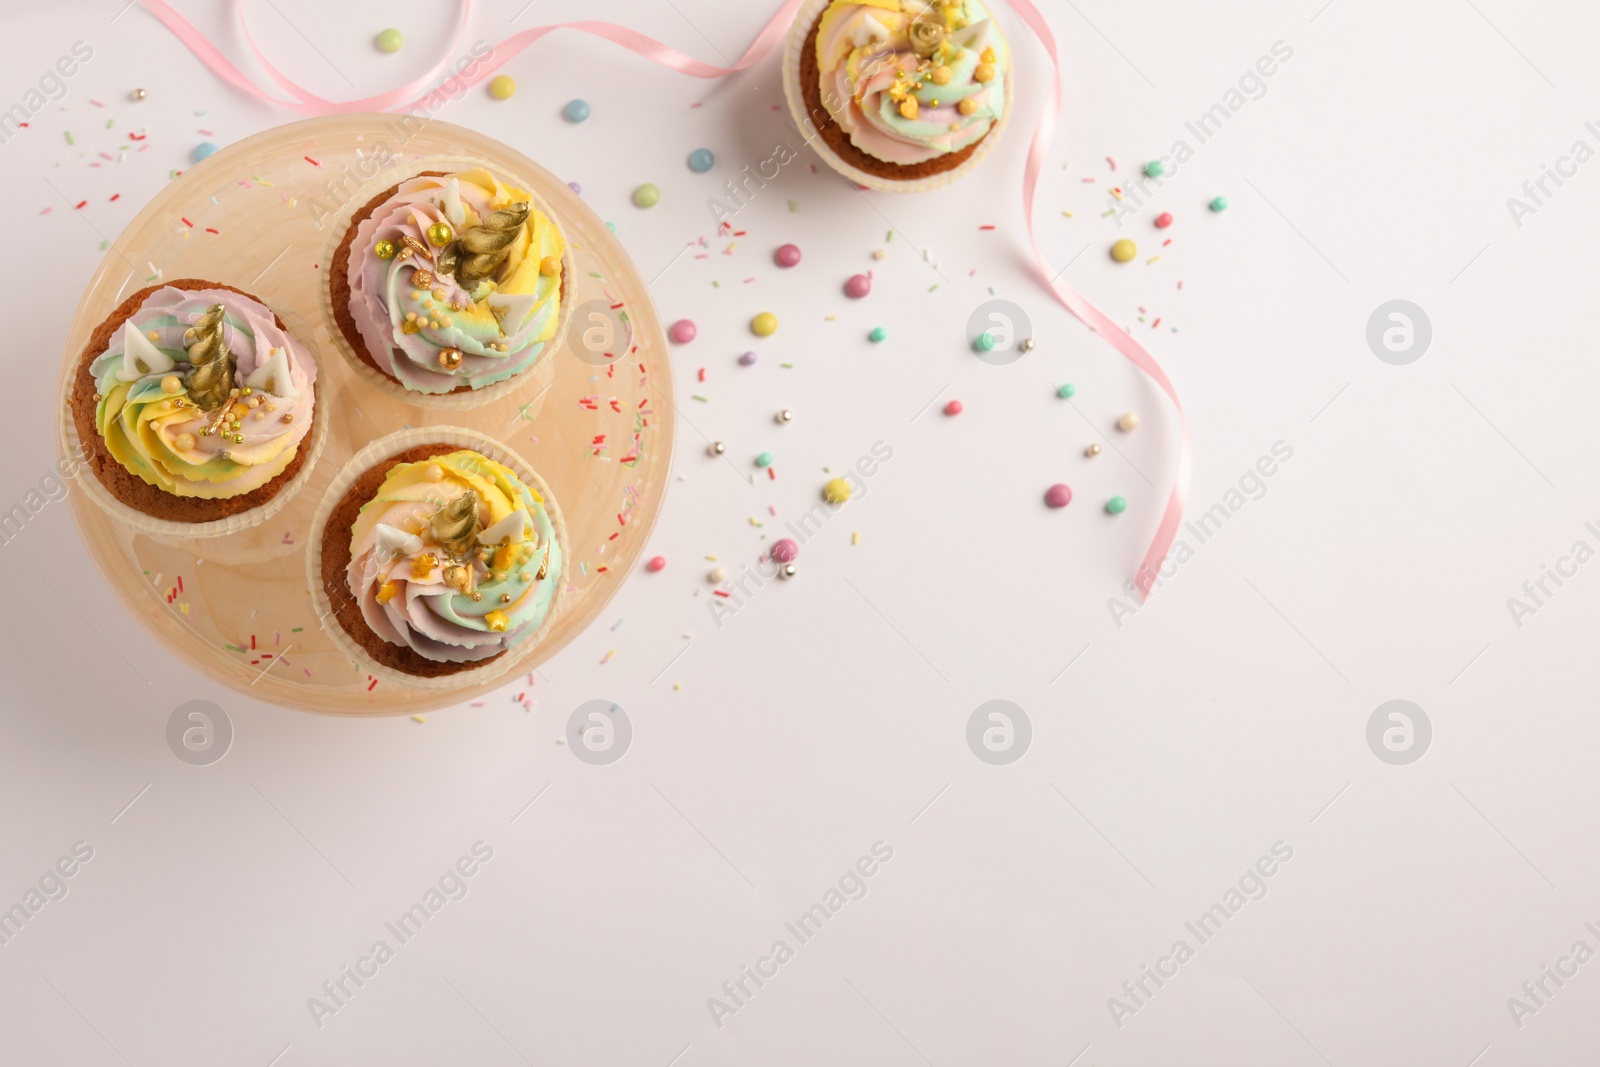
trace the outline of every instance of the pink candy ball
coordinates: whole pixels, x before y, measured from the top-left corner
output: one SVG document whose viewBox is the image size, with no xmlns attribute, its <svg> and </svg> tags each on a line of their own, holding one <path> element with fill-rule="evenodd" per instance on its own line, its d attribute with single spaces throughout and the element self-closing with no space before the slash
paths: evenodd
<svg viewBox="0 0 1600 1067">
<path fill-rule="evenodd" d="M 680 319 L 673 323 L 669 329 L 669 336 L 674 343 L 685 344 L 693 340 L 697 335 L 697 326 L 689 319 Z"/>
<path fill-rule="evenodd" d="M 1169 212 L 1164 212 L 1159 215 L 1155 221 L 1155 225 L 1159 228 L 1165 229 L 1171 226 L 1173 222 L 1173 215 Z"/>
<path fill-rule="evenodd" d="M 780 563 L 790 563 L 798 556 L 798 545 L 793 539 L 785 538 L 777 541 L 771 546 L 770 553 L 771 558 Z"/>
<path fill-rule="evenodd" d="M 1066 484 L 1057 484 L 1050 487 L 1045 494 L 1045 501 L 1051 508 L 1061 508 L 1067 506 L 1072 500 L 1072 491 Z"/>
<path fill-rule="evenodd" d="M 958 400 L 952 399 L 944 406 L 944 413 L 948 416 L 952 416 L 959 415 L 964 409 L 964 405 Z"/>
<path fill-rule="evenodd" d="M 853 299 L 860 299 L 869 294 L 871 289 L 871 280 L 867 275 L 857 274 L 850 277 L 845 284 L 844 289 L 847 296 Z"/>
<path fill-rule="evenodd" d="M 647 564 L 648 570 L 652 572 L 658 572 L 666 568 L 667 562 L 664 556 L 655 556 L 650 559 Z"/>
<path fill-rule="evenodd" d="M 779 267 L 788 268 L 795 266 L 801 261 L 801 250 L 795 244 L 784 244 L 775 251 L 774 260 Z"/>
</svg>

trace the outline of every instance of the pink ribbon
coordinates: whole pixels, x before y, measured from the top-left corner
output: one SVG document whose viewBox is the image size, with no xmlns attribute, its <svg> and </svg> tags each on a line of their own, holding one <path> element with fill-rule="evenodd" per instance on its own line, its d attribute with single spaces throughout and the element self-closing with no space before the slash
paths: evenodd
<svg viewBox="0 0 1600 1067">
<path fill-rule="evenodd" d="M 1123 329 L 1055 275 L 1039 245 L 1032 219 L 1033 200 L 1061 107 L 1060 60 L 1053 32 L 1031 0 L 1008 0 L 1047 52 L 1053 67 L 1051 89 L 1034 132 L 1024 172 L 1023 211 L 1035 264 L 1042 281 L 1069 312 L 1149 376 L 1174 404 L 1180 419 L 1180 446 L 1177 471 L 1159 526 L 1133 580 L 1140 597 L 1147 600 L 1181 525 L 1192 466 L 1192 450 L 1187 418 L 1174 386 L 1156 359 Z M 163 0 L 142 0 L 142 4 L 213 72 L 243 93 L 301 114 L 314 115 L 364 111 L 409 110 L 422 104 L 458 49 L 470 15 L 471 0 L 459 0 L 454 33 L 441 59 L 424 75 L 392 91 L 357 100 L 336 102 L 313 95 L 277 70 L 258 47 L 244 19 L 245 0 L 239 0 L 240 23 L 250 50 L 267 73 L 292 99 L 271 97 L 240 72 L 208 39 Z M 805 0 L 785 0 L 743 55 L 731 67 L 717 67 L 680 52 L 631 29 L 607 22 L 585 21 L 539 26 L 522 31 L 493 48 L 490 59 L 459 79 L 467 88 L 483 80 L 526 48 L 559 29 L 598 36 L 669 69 L 697 78 L 716 78 L 748 70 L 761 62 L 781 43 Z"/>
</svg>

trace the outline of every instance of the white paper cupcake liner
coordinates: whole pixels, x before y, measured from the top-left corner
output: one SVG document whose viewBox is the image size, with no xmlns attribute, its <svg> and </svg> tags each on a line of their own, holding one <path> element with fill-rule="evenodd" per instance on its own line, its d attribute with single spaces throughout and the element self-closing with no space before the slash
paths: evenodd
<svg viewBox="0 0 1600 1067">
<path fill-rule="evenodd" d="M 975 169 L 993 149 L 1014 110 L 1014 53 L 1005 75 L 1006 106 L 1003 113 L 967 159 L 949 170 L 922 178 L 904 180 L 885 177 L 856 168 L 836 155 L 820 134 L 807 111 L 800 80 L 800 59 L 807 35 L 832 0 L 809 0 L 800 11 L 785 40 L 782 64 L 784 90 L 793 122 L 810 147 L 833 169 L 857 185 L 880 191 L 908 193 L 928 191 L 946 186 Z M 1000 35 L 997 22 L 990 32 Z"/>
<path fill-rule="evenodd" d="M 468 411 L 509 396 L 533 381 L 539 372 L 550 365 L 565 342 L 576 286 L 570 246 L 562 229 L 564 249 L 562 261 L 564 288 L 561 298 L 556 331 L 533 364 L 501 382 L 461 392 L 434 394 L 408 389 L 398 381 L 378 371 L 355 352 L 338 323 L 333 308 L 330 275 L 318 286 L 330 339 L 364 383 L 406 403 L 427 409 Z M 335 253 L 349 231 L 353 216 L 375 196 L 425 171 L 436 170 L 448 173 L 479 168 L 492 172 L 504 184 L 531 191 L 532 183 L 504 167 L 468 156 L 432 156 L 413 159 L 386 169 L 351 195 L 327 224 L 329 233 L 322 260 L 330 270 Z M 535 207 L 560 228 L 559 218 L 541 198 L 529 191 Z"/>
<path fill-rule="evenodd" d="M 75 370 L 63 376 L 60 406 L 62 417 L 59 440 L 64 457 L 79 465 L 74 484 L 103 510 L 139 533 L 170 540 L 207 539 L 235 534 L 262 524 L 281 512 L 310 479 L 325 447 L 330 414 L 326 405 L 325 376 L 315 347 L 309 340 L 309 333 L 291 314 L 257 300 L 283 320 L 291 336 L 304 347 L 319 372 L 314 385 L 314 414 L 311 430 L 296 448 L 308 451 L 298 471 L 269 501 L 245 511 L 209 521 L 195 522 L 165 519 L 142 512 L 118 499 L 82 461 L 86 455 L 71 407 L 76 376 Z"/>
<path fill-rule="evenodd" d="M 337 648 L 375 678 L 401 686 L 437 691 L 468 688 L 492 681 L 517 670 L 542 641 L 560 611 L 572 557 L 567 532 L 558 502 L 544 481 L 525 460 L 504 443 L 472 430 L 453 426 L 436 426 L 398 431 L 370 443 L 347 462 L 334 477 L 313 515 L 306 552 L 307 582 L 316 615 Z M 413 675 L 375 662 L 365 648 L 345 631 L 338 621 L 323 584 L 322 547 L 328 519 L 358 479 L 382 462 L 417 446 L 443 444 L 473 450 L 511 469 L 528 486 L 542 496 L 562 553 L 563 573 L 545 617 L 537 631 L 485 665 L 440 676 Z"/>
</svg>

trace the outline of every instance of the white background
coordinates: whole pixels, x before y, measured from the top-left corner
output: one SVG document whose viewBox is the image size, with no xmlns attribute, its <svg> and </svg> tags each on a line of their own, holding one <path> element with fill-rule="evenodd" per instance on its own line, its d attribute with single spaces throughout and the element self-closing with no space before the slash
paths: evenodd
<svg viewBox="0 0 1600 1067">
<path fill-rule="evenodd" d="M 1028 138 L 1051 74 L 1043 50 L 1003 7 L 1018 66 L 1015 123 L 979 174 L 930 196 L 857 195 L 806 151 L 735 220 L 746 233 L 726 256 L 703 203 L 722 181 L 790 141 L 775 58 L 722 84 L 692 80 L 578 34 L 549 37 L 509 65 L 520 91 L 504 104 L 475 89 L 439 117 L 493 133 L 581 187 L 650 279 L 701 238 L 653 287 L 664 319 L 693 318 L 700 338 L 673 351 L 683 414 L 673 483 L 651 547 L 668 569 L 632 575 L 600 621 L 526 685 L 417 721 L 323 719 L 254 703 L 178 665 L 124 611 L 85 556 L 66 505 L 53 502 L 6 545 L 0 736 L 0 904 L 10 905 L 80 839 L 95 856 L 0 954 L 0 1061 L 22 1064 L 932 1064 L 1557 1064 L 1592 1055 L 1600 1009 L 1600 963 L 1589 963 L 1519 1029 L 1505 1002 L 1600 922 L 1595 705 L 1600 563 L 1587 566 L 1517 628 L 1506 603 L 1598 520 L 1593 326 L 1600 163 L 1590 163 L 1518 228 L 1505 202 L 1600 119 L 1593 5 L 1467 0 L 1057 2 L 1045 11 L 1063 49 L 1065 110 L 1034 213 L 1045 250 L 1072 284 L 1147 342 L 1178 383 L 1195 437 L 1194 509 L 1210 508 L 1279 440 L 1294 456 L 1141 610 L 1117 623 L 1107 606 L 1144 553 L 1176 464 L 1176 413 L 1135 369 L 1056 306 L 1030 274 L 1019 187 Z M 293 116 L 225 88 L 140 7 L 102 2 L 6 5 L 0 108 L 14 103 L 75 39 L 95 48 L 65 94 L 0 150 L 11 282 L 0 509 L 21 500 L 53 463 L 60 344 L 104 235 L 113 238 L 203 139 L 225 145 Z M 261 44 L 289 74 L 335 99 L 381 91 L 423 72 L 444 46 L 440 4 L 278 1 L 250 6 Z M 713 62 L 740 54 L 769 14 L 764 4 L 568 2 L 476 6 L 470 39 L 582 17 L 617 20 Z M 707 553 L 735 572 L 838 471 L 881 439 L 894 457 L 801 554 L 797 580 L 766 587 L 719 629 L 708 612 Z M 1294 55 L 1122 232 L 1103 216 L 1109 184 L 1178 140 L 1278 40 Z M 306 1003 L 480 839 L 495 857 L 320 1030 Z M 895 853 L 853 901 L 719 1029 L 706 1005 L 880 839 Z M 1136 1014 L 1115 1025 L 1106 1002 L 1167 948 L 1278 840 L 1294 858 Z M 965 320 L 992 292 L 1027 309 L 1039 348 L 1006 368 L 979 362 L 964 344 Z M 173 758 L 163 732 L 175 706 L 200 697 L 224 706 L 237 733 L 225 760 L 199 769 Z M 558 742 L 571 710 L 595 697 L 620 702 L 635 726 L 621 762 L 592 768 Z M 964 742 L 968 715 L 992 698 L 1012 699 L 1032 717 L 1032 749 L 1006 768 L 980 763 Z M 1363 336 L 1372 310 L 1400 297 L 1431 316 L 1433 347 L 1407 368 L 1380 363 Z M 1425 708 L 1435 736 L 1419 763 L 1390 767 L 1366 746 L 1368 716 L 1395 697 Z M 184 0 L 184 11 L 261 80 L 224 5 Z M 404 52 L 380 56 L 370 38 L 388 24 L 407 32 Z M 876 270 L 867 300 L 842 297 L 846 276 Z M 780 480 L 747 480 L 760 450 L 775 453 Z M 759 342 L 745 324 L 766 309 L 784 325 Z M 793 240 L 803 264 L 779 272 L 771 250 Z M 1105 254 L 1125 234 L 1142 250 L 1124 267 Z M 1054 481 L 1077 494 L 1062 512 L 1040 502 Z M 133 132 L 150 147 L 95 168 Z M 649 212 L 628 201 L 644 180 L 663 190 Z M 719 157 L 709 176 L 684 166 L 702 145 Z M 594 107 L 582 126 L 558 114 L 573 96 Z M 1131 437 L 1111 428 L 1125 409 L 1144 418 Z"/>
</svg>

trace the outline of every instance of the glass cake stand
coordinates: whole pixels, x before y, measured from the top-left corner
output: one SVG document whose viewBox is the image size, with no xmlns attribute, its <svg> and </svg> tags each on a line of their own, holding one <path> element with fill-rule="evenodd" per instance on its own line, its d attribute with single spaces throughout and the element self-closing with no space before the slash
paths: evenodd
<svg viewBox="0 0 1600 1067">
<path fill-rule="evenodd" d="M 65 342 L 60 392 L 62 456 L 75 456 L 78 441 L 68 407 L 72 379 L 88 337 L 128 294 L 163 280 L 190 277 L 231 284 L 268 303 L 317 357 L 325 439 L 308 477 L 285 506 L 264 523 L 239 532 L 203 539 L 160 536 L 136 529 L 118 517 L 92 472 L 80 471 L 68 499 L 90 554 L 127 607 L 173 654 L 215 680 L 261 700 L 302 711 L 346 715 L 406 715 L 468 700 L 525 676 L 589 625 L 638 563 L 668 485 L 674 428 L 671 373 L 665 336 L 642 279 L 608 228 L 565 184 L 533 161 L 488 137 L 447 123 L 374 113 L 315 118 L 270 129 L 214 154 L 167 185 L 116 240 L 83 295 Z M 565 516 L 571 555 L 556 617 L 540 642 L 494 680 L 451 690 L 415 688 L 376 678 L 340 651 L 316 615 L 307 582 L 308 531 L 313 513 L 337 471 L 366 444 L 398 429 L 462 426 L 508 444 L 544 478 Z M 443 407 L 376 387 L 369 368 L 357 364 L 327 312 L 326 262 L 349 210 L 418 170 L 468 167 L 477 161 L 533 194 L 566 234 L 570 258 L 563 298 L 573 310 L 537 368 L 468 407 Z"/>
</svg>

